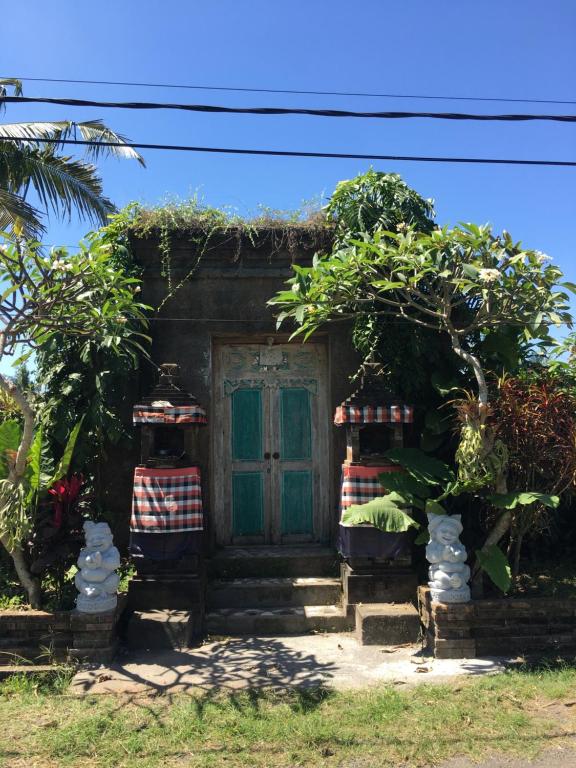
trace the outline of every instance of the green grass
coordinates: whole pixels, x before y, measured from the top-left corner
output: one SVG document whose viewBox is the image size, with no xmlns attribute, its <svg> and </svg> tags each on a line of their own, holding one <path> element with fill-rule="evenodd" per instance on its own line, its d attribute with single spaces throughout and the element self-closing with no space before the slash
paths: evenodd
<svg viewBox="0 0 576 768">
<path fill-rule="evenodd" d="M 353 692 L 336 693 L 323 689 L 293 689 L 286 691 L 253 691 L 153 697 L 97 696 L 80 698 L 65 693 L 69 672 L 61 672 L 43 680 L 18 676 L 0 685 L 0 764 L 14 768 L 33 765 L 132 768 L 150 768 L 160 765 L 194 768 L 313 766 L 424 766 L 458 755 L 477 757 L 497 751 L 529 756 L 556 744 L 573 732 L 575 711 L 561 702 L 572 702 L 576 688 L 576 668 L 563 666 L 509 672 L 499 676 L 439 685 L 423 684 L 413 688 L 388 686 Z"/>
</svg>

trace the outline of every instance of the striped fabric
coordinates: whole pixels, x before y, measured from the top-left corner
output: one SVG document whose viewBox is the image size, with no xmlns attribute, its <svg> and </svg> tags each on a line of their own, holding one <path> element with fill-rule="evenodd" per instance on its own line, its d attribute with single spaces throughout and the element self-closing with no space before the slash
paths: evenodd
<svg viewBox="0 0 576 768">
<path fill-rule="evenodd" d="M 378 479 L 379 474 L 384 473 L 402 471 L 400 467 L 394 466 L 351 466 L 343 465 L 342 470 L 341 503 L 341 509 L 344 510 L 352 505 L 365 503 L 376 497 L 383 496 L 386 491 Z"/>
<path fill-rule="evenodd" d="M 198 405 L 172 406 L 135 405 L 133 409 L 133 424 L 140 424 L 144 423 L 149 424 L 207 424 L 207 419 L 205 411 Z"/>
<path fill-rule="evenodd" d="M 179 469 L 155 469 L 136 467 L 134 477 L 132 513 L 130 525 L 131 532 L 168 533 L 197 530 L 203 530 L 203 518 L 200 469 L 196 466 Z"/>
<path fill-rule="evenodd" d="M 413 407 L 406 405 L 372 406 L 363 406 L 341 405 L 336 408 L 334 421 L 335 425 L 352 424 L 395 423 L 413 423 Z"/>
</svg>

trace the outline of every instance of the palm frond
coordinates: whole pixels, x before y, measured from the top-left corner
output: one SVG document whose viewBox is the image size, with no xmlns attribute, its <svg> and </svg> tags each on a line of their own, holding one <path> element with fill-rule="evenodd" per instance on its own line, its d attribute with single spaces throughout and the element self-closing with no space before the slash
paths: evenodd
<svg viewBox="0 0 576 768">
<path fill-rule="evenodd" d="M 23 91 L 22 88 L 22 83 L 20 80 L 13 78 L 0 78 L 0 97 L 7 95 L 7 87 L 12 87 L 14 96 L 21 96 Z"/>
<path fill-rule="evenodd" d="M 95 142 L 109 142 L 127 144 L 130 140 L 123 135 L 115 132 L 109 128 L 100 120 L 86 121 L 74 124 L 84 139 Z M 114 147 L 100 146 L 96 145 L 89 147 L 89 155 L 95 160 L 99 158 L 101 154 L 108 154 L 125 159 L 136 159 L 142 166 L 146 166 L 143 157 L 137 152 L 129 146 Z"/>
<path fill-rule="evenodd" d="M 50 138 L 59 139 L 70 124 L 70 121 L 51 121 L 49 122 L 30 122 L 6 124 L 0 124 L 0 137 L 10 138 L 16 140 L 32 140 L 36 138 Z"/>
<path fill-rule="evenodd" d="M 65 217 L 70 218 L 74 208 L 83 219 L 99 224 L 106 223 L 108 214 L 115 210 L 111 201 L 102 195 L 102 183 L 96 168 L 92 164 L 66 156 L 57 155 L 52 148 L 41 149 L 18 146 L 6 141 L 0 148 L 0 187 L 17 192 L 26 185 L 31 184 L 45 208 Z"/>
<path fill-rule="evenodd" d="M 7 232 L 20 232 L 22 236 L 28 239 L 37 239 L 45 229 L 40 221 L 40 212 L 30 205 L 20 196 L 6 189 L 0 188 L 0 231 Z"/>
<path fill-rule="evenodd" d="M 110 147 L 101 142 L 108 142 L 126 144 L 129 140 L 124 136 L 111 130 L 100 120 L 84 122 L 64 121 L 34 122 L 18 123 L 0 125 L 0 137 L 13 138 L 14 140 L 31 141 L 39 137 L 52 139 L 64 142 L 67 138 L 75 138 L 78 131 L 84 140 L 97 143 L 86 148 L 86 155 L 95 160 L 104 155 L 112 156 L 124 159 L 136 159 L 142 166 L 146 165 L 141 155 L 129 146 Z M 58 148 L 58 144 L 53 145 Z"/>
</svg>

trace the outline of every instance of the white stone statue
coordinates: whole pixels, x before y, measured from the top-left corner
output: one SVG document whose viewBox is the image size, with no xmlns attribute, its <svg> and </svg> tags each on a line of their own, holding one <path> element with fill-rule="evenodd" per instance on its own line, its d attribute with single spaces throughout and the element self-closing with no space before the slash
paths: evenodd
<svg viewBox="0 0 576 768">
<path fill-rule="evenodd" d="M 430 541 L 426 548 L 426 557 L 431 564 L 429 568 L 429 585 L 433 602 L 445 603 L 462 603 L 470 601 L 470 589 L 467 583 L 470 577 L 470 569 L 465 563 L 467 556 L 466 549 L 458 539 L 463 530 L 460 515 L 444 516 L 445 515 L 428 514 Z"/>
<path fill-rule="evenodd" d="M 85 521 L 83 528 L 87 545 L 81 550 L 77 563 L 80 570 L 75 577 L 75 584 L 79 592 L 76 602 L 77 610 L 84 613 L 98 613 L 111 611 L 116 608 L 119 577 L 115 571 L 120 565 L 120 556 L 118 550 L 113 544 L 113 538 L 109 525 L 104 522 Z"/>
</svg>

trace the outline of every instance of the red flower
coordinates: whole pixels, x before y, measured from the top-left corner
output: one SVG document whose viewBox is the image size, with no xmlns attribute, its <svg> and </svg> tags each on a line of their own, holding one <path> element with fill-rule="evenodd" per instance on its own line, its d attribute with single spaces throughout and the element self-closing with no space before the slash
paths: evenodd
<svg viewBox="0 0 576 768">
<path fill-rule="evenodd" d="M 54 514 L 53 523 L 56 528 L 60 528 L 63 521 L 64 511 L 68 512 L 70 506 L 74 504 L 78 497 L 84 481 L 82 474 L 74 474 L 69 477 L 64 477 L 57 481 L 56 480 L 47 492 L 53 496 Z"/>
</svg>

